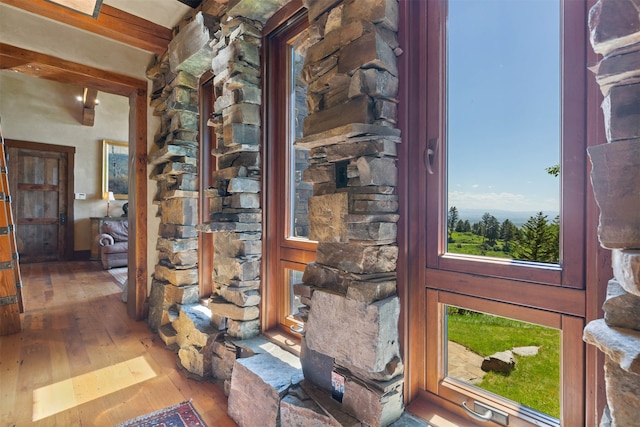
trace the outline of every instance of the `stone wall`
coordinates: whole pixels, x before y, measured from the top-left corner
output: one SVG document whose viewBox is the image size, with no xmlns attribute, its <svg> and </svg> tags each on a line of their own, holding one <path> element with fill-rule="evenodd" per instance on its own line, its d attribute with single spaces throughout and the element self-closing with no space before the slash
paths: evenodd
<svg viewBox="0 0 640 427">
<path fill-rule="evenodd" d="M 212 153 L 217 159 L 218 168 L 213 177 L 214 183 L 209 194 L 211 218 L 209 223 L 200 226 L 199 231 L 214 232 L 214 293 L 210 304 L 214 317 L 214 323 L 221 327 L 223 321 L 229 335 L 235 338 L 249 338 L 259 334 L 260 272 L 262 251 L 261 160 L 261 127 L 260 108 L 262 101 L 262 88 L 260 78 L 260 52 L 262 23 L 241 17 L 229 18 L 222 23 L 220 39 L 213 45 L 214 56 L 212 63 L 215 97 L 214 116 L 211 120 L 217 139 L 217 147 Z"/>
<path fill-rule="evenodd" d="M 209 310 L 200 304 L 198 284 L 198 243 L 196 227 L 198 223 L 198 187 L 197 164 L 199 153 L 198 135 L 199 125 L 199 77 L 211 68 L 213 51 L 210 45 L 220 31 L 219 18 L 216 14 L 223 9 L 216 3 L 208 7 L 204 7 L 187 16 L 173 38 L 165 55 L 159 57 L 146 74 L 153 83 L 150 103 L 154 108 L 154 114 L 161 116 L 161 126 L 155 138 L 155 143 L 149 153 L 149 162 L 152 167 L 150 178 L 157 181 L 157 191 L 153 201 L 159 206 L 158 213 L 161 217 L 156 247 L 159 261 L 154 271 L 150 294 L 148 323 L 153 330 L 158 332 L 167 345 L 174 347 L 183 366 L 189 371 L 200 376 L 210 376 L 212 371 L 211 362 L 216 329 L 211 324 Z"/>
<path fill-rule="evenodd" d="M 601 245 L 612 251 L 614 277 L 609 281 L 606 300 L 603 307 L 604 318 L 590 322 L 584 330 L 585 341 L 596 346 L 606 354 L 605 376 L 608 407 L 602 425 L 621 426 L 637 425 L 640 414 L 640 3 L 621 0 L 601 0 L 591 9 L 589 23 L 593 50 L 604 56 L 594 73 L 604 96 L 603 108 L 608 143 L 588 149 L 592 165 L 591 179 L 596 200 L 600 209 L 598 234 Z"/>
<path fill-rule="evenodd" d="M 195 375 L 222 380 L 229 397 L 229 412 L 240 425 L 320 422 L 329 425 L 389 425 L 403 413 L 403 370 L 398 337 L 399 300 L 396 293 L 397 229 L 398 213 L 396 145 L 401 141 L 396 123 L 398 80 L 396 53 L 400 52 L 397 41 L 398 0 L 339 1 L 307 1 L 310 40 L 302 67 L 303 81 L 297 82 L 296 111 L 303 128 L 296 145 L 297 184 L 301 198 L 295 232 L 318 241 L 317 260 L 306 268 L 302 283 L 294 288 L 306 306 L 301 311 L 306 321 L 300 367 L 258 341 L 260 322 L 263 209 L 261 202 L 262 181 L 261 64 L 262 27 L 268 18 L 289 0 L 254 1 L 238 0 L 224 4 L 209 0 L 183 21 L 166 54 L 149 69 L 148 76 L 153 82 L 152 106 L 163 121 L 149 156 L 158 189 L 155 198 L 161 217 L 157 247 L 160 261 L 155 269 L 150 298 L 149 324 L 177 353 L 182 366 Z M 212 216 L 198 224 L 198 122 L 198 78 L 207 70 L 212 70 L 215 101 L 213 116 L 207 119 L 216 136 L 214 184 L 206 193 Z M 213 293 L 209 301 L 198 300 L 197 232 L 214 232 Z M 346 380 L 341 403 L 331 398 L 332 379 L 338 375 Z M 269 396 L 268 402 L 255 403 L 256 394 Z"/>
<path fill-rule="evenodd" d="M 389 425 L 403 413 L 403 369 L 398 338 L 399 299 L 396 292 L 397 230 L 398 212 L 396 145 L 401 140 L 396 124 L 398 82 L 396 52 L 397 47 L 398 4 L 396 0 L 374 0 L 365 2 L 345 2 L 332 7 L 335 2 L 307 2 L 312 41 L 307 50 L 303 72 L 307 85 L 308 114 L 304 121 L 302 138 L 295 143 L 296 148 L 309 150 L 309 165 L 302 178 L 313 185 L 313 194 L 309 201 L 309 238 L 318 241 L 316 261 L 305 268 L 303 283 L 294 289 L 309 306 L 303 341 L 302 366 L 306 380 L 328 393 L 332 391 L 332 378 L 345 378 L 341 407 L 345 412 L 366 425 Z M 287 407 L 288 414 L 295 413 L 295 406 Z"/>
</svg>

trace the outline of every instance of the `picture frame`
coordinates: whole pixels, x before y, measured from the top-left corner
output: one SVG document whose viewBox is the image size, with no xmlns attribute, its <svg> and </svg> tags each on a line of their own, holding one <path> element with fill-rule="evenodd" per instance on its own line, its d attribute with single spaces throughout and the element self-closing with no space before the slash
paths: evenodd
<svg viewBox="0 0 640 427">
<path fill-rule="evenodd" d="M 128 200 L 128 154 L 129 150 L 128 143 L 124 142 L 109 140 L 103 140 L 103 155 L 102 178 L 102 192 L 103 196 L 109 192 L 113 192 L 114 196 L 116 200 Z"/>
</svg>

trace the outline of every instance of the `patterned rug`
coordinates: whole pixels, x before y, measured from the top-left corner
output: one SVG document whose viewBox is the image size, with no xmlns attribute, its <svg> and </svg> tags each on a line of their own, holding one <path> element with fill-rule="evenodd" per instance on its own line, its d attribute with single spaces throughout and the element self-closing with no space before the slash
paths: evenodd
<svg viewBox="0 0 640 427">
<path fill-rule="evenodd" d="M 117 427 L 149 427 L 153 426 L 164 427 L 206 427 L 206 425 L 192 406 L 191 401 L 187 401 L 150 414 L 145 415 L 118 425 Z"/>
<path fill-rule="evenodd" d="M 128 269 L 128 267 L 119 267 L 117 268 L 112 268 L 106 271 L 108 272 L 113 276 L 118 283 L 122 290 L 127 279 Z"/>
</svg>

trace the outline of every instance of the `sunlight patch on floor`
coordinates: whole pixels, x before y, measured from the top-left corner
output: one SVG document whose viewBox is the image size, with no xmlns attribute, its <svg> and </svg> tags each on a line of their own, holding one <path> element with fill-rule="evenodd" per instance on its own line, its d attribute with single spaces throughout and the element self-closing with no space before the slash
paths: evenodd
<svg viewBox="0 0 640 427">
<path fill-rule="evenodd" d="M 158 376 L 143 356 L 136 358 L 84 374 L 33 390 L 33 421 L 37 421 L 66 410 L 128 387 L 145 381 Z"/>
</svg>

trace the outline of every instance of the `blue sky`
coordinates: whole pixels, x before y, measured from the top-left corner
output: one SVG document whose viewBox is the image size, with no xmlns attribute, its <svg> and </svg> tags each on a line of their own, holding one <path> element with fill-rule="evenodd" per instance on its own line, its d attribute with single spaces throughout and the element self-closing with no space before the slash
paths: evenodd
<svg viewBox="0 0 640 427">
<path fill-rule="evenodd" d="M 558 212 L 559 208 L 559 179 L 549 175 L 544 169 L 559 162 L 560 120 L 560 6 L 558 0 L 456 0 L 449 3 L 448 42 L 448 168 L 449 206 L 457 206 L 460 210 L 469 209 Z"/>
</svg>

